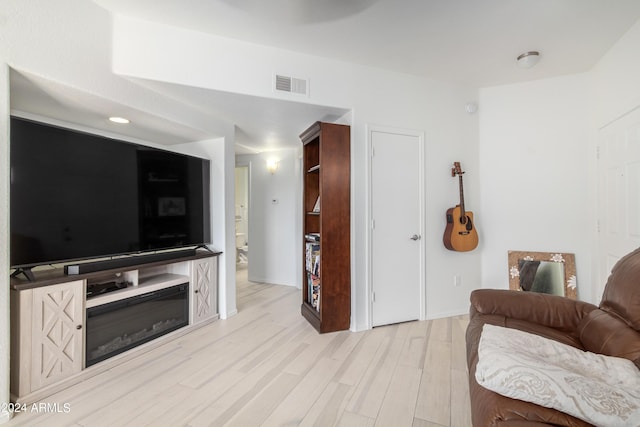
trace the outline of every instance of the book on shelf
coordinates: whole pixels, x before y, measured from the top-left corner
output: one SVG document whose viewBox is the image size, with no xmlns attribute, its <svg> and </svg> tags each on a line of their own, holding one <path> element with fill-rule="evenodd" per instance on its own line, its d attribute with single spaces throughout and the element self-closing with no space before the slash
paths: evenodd
<svg viewBox="0 0 640 427">
<path fill-rule="evenodd" d="M 308 169 L 308 172 L 314 172 L 319 170 L 320 169 L 320 165 L 318 165 L 320 164 L 316 165 Z"/>
<path fill-rule="evenodd" d="M 314 205 L 312 212 L 317 213 L 321 212 L 320 211 L 320 197 L 319 195 Z"/>
<path fill-rule="evenodd" d="M 320 276 L 320 247 L 319 243 L 307 242 L 306 245 L 305 257 L 306 261 L 306 270 L 311 273 L 315 275 Z"/>
<path fill-rule="evenodd" d="M 316 275 L 311 273 L 307 273 L 308 284 L 307 298 L 307 302 L 314 308 L 319 312 L 320 294 L 320 277 Z"/>
<path fill-rule="evenodd" d="M 309 233 L 305 234 L 305 240 L 308 242 L 320 242 L 320 233 Z"/>
<path fill-rule="evenodd" d="M 320 290 L 321 287 L 320 282 L 320 243 L 313 241 L 311 242 L 306 242 L 305 247 L 305 257 L 306 263 L 305 267 L 307 272 L 307 302 L 319 312 Z M 318 233 L 310 233 L 314 235 Z"/>
</svg>

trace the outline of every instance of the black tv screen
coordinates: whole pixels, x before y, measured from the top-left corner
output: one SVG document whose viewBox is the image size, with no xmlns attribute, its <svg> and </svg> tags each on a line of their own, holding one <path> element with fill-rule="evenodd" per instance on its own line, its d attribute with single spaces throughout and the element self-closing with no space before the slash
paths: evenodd
<svg viewBox="0 0 640 427">
<path fill-rule="evenodd" d="M 90 134 L 19 118 L 12 116 L 10 134 L 10 263 L 13 268 L 100 257 L 197 245 L 210 243 L 209 168 L 208 160 Z"/>
</svg>

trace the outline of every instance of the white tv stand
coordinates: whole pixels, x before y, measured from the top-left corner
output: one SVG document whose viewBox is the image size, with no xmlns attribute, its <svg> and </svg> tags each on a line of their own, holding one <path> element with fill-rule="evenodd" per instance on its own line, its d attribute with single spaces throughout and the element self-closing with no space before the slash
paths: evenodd
<svg viewBox="0 0 640 427">
<path fill-rule="evenodd" d="M 31 403 L 106 370 L 129 359 L 218 319 L 217 302 L 217 262 L 219 253 L 199 252 L 192 256 L 142 264 L 134 264 L 122 269 L 115 269 L 76 275 L 66 275 L 59 269 L 43 272 L 34 272 L 36 280 L 30 281 L 11 278 L 11 387 L 12 400 L 21 403 Z M 87 309 L 185 283 L 189 284 L 188 325 L 86 368 L 85 351 L 86 340 L 85 331 Z M 87 298 L 86 293 L 87 284 L 116 274 L 131 284 L 125 288 Z"/>
</svg>

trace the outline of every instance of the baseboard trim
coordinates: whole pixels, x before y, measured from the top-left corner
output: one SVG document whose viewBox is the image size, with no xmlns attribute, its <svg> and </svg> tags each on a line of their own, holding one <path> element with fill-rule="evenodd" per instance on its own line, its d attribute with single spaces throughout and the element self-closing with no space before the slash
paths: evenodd
<svg viewBox="0 0 640 427">
<path fill-rule="evenodd" d="M 300 289 L 299 284 L 286 283 L 275 280 L 273 280 L 266 278 L 261 278 L 252 276 L 247 278 L 250 282 L 254 282 L 259 283 L 273 285 L 279 285 L 293 287 Z"/>
<path fill-rule="evenodd" d="M 2 424 L 6 423 L 10 421 L 12 417 L 12 413 L 9 412 L 5 410 L 1 410 L 3 411 L 0 411 L 0 424 Z"/>
<path fill-rule="evenodd" d="M 230 312 L 226 313 L 225 312 L 223 316 L 222 313 L 220 317 L 222 320 L 225 320 L 238 314 L 238 313 L 237 309 L 235 309 Z"/>
<path fill-rule="evenodd" d="M 427 315 L 425 319 L 423 320 L 432 320 L 451 317 L 469 314 L 469 310 L 470 309 L 466 308 L 464 309 L 454 310 Z"/>
</svg>

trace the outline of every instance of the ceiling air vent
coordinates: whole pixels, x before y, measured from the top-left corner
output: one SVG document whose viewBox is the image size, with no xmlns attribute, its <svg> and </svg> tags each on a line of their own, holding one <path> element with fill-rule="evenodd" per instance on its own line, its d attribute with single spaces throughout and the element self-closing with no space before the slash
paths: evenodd
<svg viewBox="0 0 640 427">
<path fill-rule="evenodd" d="M 275 89 L 276 91 L 292 93 L 306 95 L 308 95 L 308 84 L 307 80 L 276 74 L 275 77 Z"/>
</svg>

